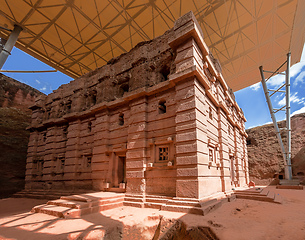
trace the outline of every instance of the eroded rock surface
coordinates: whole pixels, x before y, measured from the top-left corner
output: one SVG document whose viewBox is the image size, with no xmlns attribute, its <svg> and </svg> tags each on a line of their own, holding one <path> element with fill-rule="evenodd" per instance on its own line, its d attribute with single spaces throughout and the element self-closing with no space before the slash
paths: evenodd
<svg viewBox="0 0 305 240">
<path fill-rule="evenodd" d="M 284 169 L 284 162 L 279 144 L 277 140 L 273 124 L 269 124 L 249 129 L 246 131 L 248 135 L 247 143 L 249 162 L 249 170 L 250 178 L 258 183 L 269 183 L 278 173 L 282 173 Z M 293 175 L 304 175 L 305 171 L 305 156 L 304 152 L 305 142 L 305 113 L 296 115 L 291 118 L 292 134 L 292 153 Z M 284 129 L 286 122 L 282 120 L 279 125 L 284 144 L 286 144 L 286 133 Z"/>
<path fill-rule="evenodd" d="M 37 96 L 42 95 L 42 93 L 35 89 L 6 76 L 0 73 L 0 153 L 0 198 L 7 197 L 16 192 L 24 188 L 24 183 L 26 160 L 27 148 L 29 133 L 26 129 L 29 125 L 31 121 L 31 111 L 27 108 L 34 103 Z"/>
</svg>

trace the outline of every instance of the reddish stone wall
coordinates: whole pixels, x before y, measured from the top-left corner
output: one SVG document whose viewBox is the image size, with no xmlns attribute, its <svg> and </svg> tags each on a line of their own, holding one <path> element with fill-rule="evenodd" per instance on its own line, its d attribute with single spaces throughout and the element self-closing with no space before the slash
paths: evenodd
<svg viewBox="0 0 305 240">
<path fill-rule="evenodd" d="M 148 195 L 162 195 L 180 198 L 202 199 L 213 194 L 230 192 L 233 187 L 248 184 L 247 155 L 244 126 L 245 118 L 233 98 L 222 76 L 219 63 L 214 59 L 203 41 L 196 18 L 190 13 L 176 21 L 174 28 L 154 40 L 139 45 L 128 53 L 110 61 L 108 65 L 98 69 L 62 87 L 45 98 L 38 99 L 33 109 L 32 131 L 29 146 L 27 173 L 27 188 L 77 188 L 113 191 L 123 187 L 125 182 L 127 197 L 136 197 Z"/>
<path fill-rule="evenodd" d="M 251 180 L 258 184 L 269 184 L 275 177 L 277 178 L 278 174 L 284 174 L 284 165 L 282 153 L 274 129 L 273 124 L 264 125 L 246 130 L 248 135 L 247 141 L 248 145 L 247 145 L 249 157 L 249 172 Z M 305 143 L 305 114 L 303 113 L 291 117 L 292 139 L 291 150 L 292 148 L 292 168 L 294 176 L 305 174 L 305 166 L 304 168 L 305 159 L 303 154 Z M 285 128 L 286 126 L 286 121 L 282 121 L 278 123 L 285 146 L 287 141 Z"/>
</svg>

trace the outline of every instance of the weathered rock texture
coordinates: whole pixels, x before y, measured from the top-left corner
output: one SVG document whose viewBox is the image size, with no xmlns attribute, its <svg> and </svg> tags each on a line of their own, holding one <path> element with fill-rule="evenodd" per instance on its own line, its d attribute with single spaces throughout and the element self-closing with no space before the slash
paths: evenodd
<svg viewBox="0 0 305 240">
<path fill-rule="evenodd" d="M 175 201 L 184 201 L 186 197 L 194 201 L 188 208 L 192 209 L 202 199 L 215 194 L 224 196 L 231 191 L 232 187 L 245 185 L 248 181 L 248 169 L 245 131 L 244 126 L 245 118 L 223 78 L 219 62 L 212 56 L 203 40 L 203 36 L 194 15 L 190 13 L 176 21 L 174 28 L 154 40 L 139 44 L 128 53 L 111 60 L 108 64 L 85 75 L 66 85 L 62 86 L 52 94 L 38 99 L 33 107 L 31 133 L 28 151 L 26 178 L 26 189 L 89 189 L 113 191 L 126 190 L 126 203 L 133 206 L 162 207 L 164 202 L 172 201 L 173 206 L 167 207 L 175 209 Z"/>
<path fill-rule="evenodd" d="M 250 178 L 258 183 L 268 183 L 279 174 L 283 174 L 284 168 L 284 164 L 281 150 L 277 140 L 273 124 L 269 124 L 267 125 L 261 126 L 246 130 L 248 136 L 247 141 L 249 165 L 249 172 Z M 296 115 L 291 118 L 292 134 L 292 155 L 293 175 L 304 175 L 305 171 L 305 157 L 304 153 L 305 145 L 305 113 Z M 282 129 L 281 134 L 284 144 L 286 144 L 286 132 Z M 278 128 L 285 128 L 286 121 L 281 121 Z"/>
<path fill-rule="evenodd" d="M 31 111 L 27 108 L 35 103 L 35 97 L 43 94 L 41 92 L 2 74 L 0 74 L 0 167 L 0 198 L 7 197 L 13 193 L 19 191 L 24 188 L 24 184 L 26 160 L 28 140 L 30 132 L 26 130 L 31 121 Z"/>
</svg>

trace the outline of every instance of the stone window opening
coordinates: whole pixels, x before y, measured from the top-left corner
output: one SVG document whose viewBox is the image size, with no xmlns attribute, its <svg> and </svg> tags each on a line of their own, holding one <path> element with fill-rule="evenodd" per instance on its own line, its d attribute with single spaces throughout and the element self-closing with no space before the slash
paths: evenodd
<svg viewBox="0 0 305 240">
<path fill-rule="evenodd" d="M 213 108 L 209 107 L 209 117 L 212 121 L 213 118 L 213 114 L 212 109 Z"/>
<path fill-rule="evenodd" d="M 43 142 L 45 142 L 47 137 L 46 135 L 48 134 L 45 132 L 43 134 Z"/>
<path fill-rule="evenodd" d="M 91 132 L 92 130 L 92 122 L 90 120 L 88 123 L 87 130 L 88 128 L 88 132 Z"/>
<path fill-rule="evenodd" d="M 63 170 L 65 166 L 65 158 L 64 157 L 60 157 L 58 158 L 59 164 L 60 171 L 61 170 Z"/>
<path fill-rule="evenodd" d="M 68 113 L 72 112 L 71 111 L 72 105 L 72 101 L 70 100 L 68 100 L 66 104 L 67 112 Z"/>
<path fill-rule="evenodd" d="M 124 83 L 120 85 L 119 90 L 119 95 L 121 98 L 124 94 L 124 93 L 129 91 L 129 84 L 128 83 Z"/>
<path fill-rule="evenodd" d="M 38 163 L 37 170 L 40 172 L 42 172 L 44 167 L 44 160 L 40 159 L 39 161 L 38 159 L 37 165 Z"/>
<path fill-rule="evenodd" d="M 213 150 L 212 148 L 209 148 L 209 162 L 213 162 L 214 161 L 214 157 Z"/>
<path fill-rule="evenodd" d="M 168 80 L 168 77 L 170 73 L 170 69 L 169 66 L 165 65 L 166 66 L 163 66 L 161 70 L 160 71 L 160 72 L 162 75 L 164 79 L 164 81 Z"/>
<path fill-rule="evenodd" d="M 95 94 L 91 96 L 92 104 L 95 105 L 97 100 L 96 96 L 96 92 Z"/>
<path fill-rule="evenodd" d="M 67 125 L 63 127 L 63 138 L 66 139 L 67 139 L 68 130 L 68 126 Z"/>
<path fill-rule="evenodd" d="M 124 115 L 122 112 L 119 116 L 119 125 L 122 126 L 124 125 Z"/>
<path fill-rule="evenodd" d="M 161 100 L 160 99 L 158 108 L 159 110 L 159 114 L 163 114 L 166 113 L 166 101 L 165 100 Z"/>
<path fill-rule="evenodd" d="M 169 151 L 168 147 L 159 147 L 159 161 L 168 161 L 169 159 Z"/>
<path fill-rule="evenodd" d="M 89 168 L 91 167 L 92 160 L 92 156 L 87 156 L 86 159 L 86 167 Z"/>
</svg>

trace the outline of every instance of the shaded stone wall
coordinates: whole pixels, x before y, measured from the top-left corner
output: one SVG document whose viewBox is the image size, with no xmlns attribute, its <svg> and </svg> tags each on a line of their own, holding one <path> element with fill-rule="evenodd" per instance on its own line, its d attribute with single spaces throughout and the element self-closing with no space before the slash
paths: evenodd
<svg viewBox="0 0 305 240">
<path fill-rule="evenodd" d="M 27 108 L 31 105 L 35 103 L 35 97 L 43 94 L 37 90 L 15 80 L 0 73 L 0 153 L 0 198 L 9 197 L 14 193 L 23 189 L 25 182 L 25 172 L 27 152 L 27 148 L 30 132 L 25 129 L 30 125 L 31 119 L 31 111 Z"/>
<path fill-rule="evenodd" d="M 202 33 L 194 16 L 190 13 L 176 21 L 174 28 L 154 40 L 139 44 L 128 53 L 112 60 L 106 65 L 77 79 L 66 85 L 62 86 L 47 97 L 38 99 L 32 108 L 33 112 L 26 178 L 26 188 L 50 188 L 69 189 L 76 188 L 115 191 L 119 189 L 126 191 L 128 197 L 143 197 L 139 204 L 144 204 L 146 195 L 161 195 L 185 198 L 201 199 L 213 194 L 230 192 L 233 187 L 248 184 L 248 172 L 246 142 L 244 127 L 245 118 L 223 78 L 220 65 L 213 57 L 204 42 Z"/>
<path fill-rule="evenodd" d="M 284 164 L 281 150 L 274 129 L 273 124 L 264 125 L 246 130 L 248 135 L 247 142 L 249 161 L 249 173 L 251 179 L 258 183 L 269 183 L 279 174 L 284 174 Z M 304 162 L 305 162 L 302 152 L 305 145 L 305 113 L 294 115 L 291 119 L 292 137 L 292 157 L 293 175 L 296 176 L 299 172 L 299 175 L 305 174 Z M 284 144 L 286 144 L 286 133 L 284 129 L 286 125 L 286 121 L 282 121 L 278 123 L 281 129 L 281 134 Z"/>
</svg>

